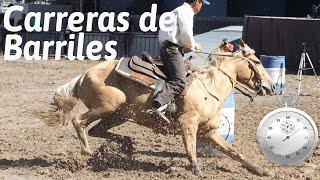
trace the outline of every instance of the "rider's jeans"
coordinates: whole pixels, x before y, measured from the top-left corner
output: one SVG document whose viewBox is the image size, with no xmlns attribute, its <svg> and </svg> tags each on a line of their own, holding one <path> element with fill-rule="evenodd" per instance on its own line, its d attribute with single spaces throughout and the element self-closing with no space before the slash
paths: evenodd
<svg viewBox="0 0 320 180">
<path fill-rule="evenodd" d="M 167 72 L 166 71 L 167 80 L 165 85 L 162 91 L 159 92 L 155 97 L 154 101 L 158 102 L 162 105 L 166 104 L 173 100 L 182 93 L 183 90 L 185 89 L 187 80 L 186 79 L 186 71 L 182 53 L 179 49 L 178 46 L 170 42 L 167 41 L 161 45 L 160 54 L 161 58 L 163 62 Z"/>
</svg>

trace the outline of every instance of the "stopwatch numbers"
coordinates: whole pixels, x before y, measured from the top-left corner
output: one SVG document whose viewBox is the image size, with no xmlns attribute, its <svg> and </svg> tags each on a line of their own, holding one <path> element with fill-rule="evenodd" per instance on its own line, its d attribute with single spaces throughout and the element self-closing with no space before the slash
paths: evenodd
<svg viewBox="0 0 320 180">
<path fill-rule="evenodd" d="M 315 150 L 315 142 L 318 138 L 318 134 L 316 128 L 309 117 L 302 112 L 298 110 L 287 108 L 276 110 L 264 117 L 260 123 L 257 131 L 258 139 L 259 144 L 262 151 L 271 161 L 284 165 L 294 165 L 302 162 L 309 156 L 311 151 Z"/>
</svg>

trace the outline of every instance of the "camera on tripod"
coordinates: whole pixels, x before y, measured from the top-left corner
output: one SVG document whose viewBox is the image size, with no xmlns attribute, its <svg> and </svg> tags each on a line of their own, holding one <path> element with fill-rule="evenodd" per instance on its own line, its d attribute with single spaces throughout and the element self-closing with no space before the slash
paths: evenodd
<svg viewBox="0 0 320 180">
<path fill-rule="evenodd" d="M 301 55 L 299 66 L 298 72 L 297 75 L 298 84 L 297 91 L 299 96 L 300 94 L 301 83 L 303 71 L 312 70 L 315 76 L 317 77 L 317 74 L 310 58 L 307 52 L 307 48 L 306 43 L 303 42 L 301 46 L 303 51 Z M 306 60 L 307 60 L 310 66 L 311 67 L 306 67 Z M 320 84 L 320 80 L 318 77 L 317 79 Z"/>
<path fill-rule="evenodd" d="M 307 51 L 306 43 L 302 43 L 302 47 L 304 53 L 305 52 Z"/>
</svg>

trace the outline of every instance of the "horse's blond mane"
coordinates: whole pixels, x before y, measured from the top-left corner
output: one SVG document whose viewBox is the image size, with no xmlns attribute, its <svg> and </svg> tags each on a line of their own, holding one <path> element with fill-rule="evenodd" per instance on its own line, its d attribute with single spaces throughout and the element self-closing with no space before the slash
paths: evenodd
<svg viewBox="0 0 320 180">
<path fill-rule="evenodd" d="M 211 61 L 214 66 L 219 66 L 219 64 L 227 58 L 226 56 L 212 55 L 214 54 L 219 54 L 223 55 L 225 54 L 229 54 L 229 52 L 226 52 L 221 49 L 221 47 L 219 47 L 215 49 L 210 52 L 213 54 L 209 56 L 209 60 Z"/>
<path fill-rule="evenodd" d="M 232 61 L 234 62 L 242 60 L 244 56 L 242 52 L 240 51 L 235 53 L 234 53 L 232 57 L 220 56 L 221 57 L 220 61 L 212 61 L 212 58 L 211 61 L 211 65 L 207 67 L 201 68 L 203 69 L 198 69 L 193 72 L 193 76 L 201 80 L 211 80 L 212 83 L 215 79 L 217 75 L 217 71 L 221 64 L 222 63 L 226 63 Z M 215 56 L 217 56 L 216 54 Z M 209 59 L 210 61 L 210 58 Z"/>
<path fill-rule="evenodd" d="M 199 69 L 194 72 L 193 73 L 194 77 L 200 79 L 205 79 L 209 76 L 214 74 L 213 70 L 214 72 L 213 68 L 217 68 L 214 66 L 209 66 L 211 67 L 202 68 L 204 69 Z"/>
<path fill-rule="evenodd" d="M 209 66 L 211 67 L 207 67 L 202 69 L 196 70 L 193 74 L 194 76 L 193 77 L 198 79 L 202 81 L 204 83 L 209 85 L 210 84 L 214 84 L 215 80 L 216 80 L 218 67 L 214 66 Z"/>
</svg>

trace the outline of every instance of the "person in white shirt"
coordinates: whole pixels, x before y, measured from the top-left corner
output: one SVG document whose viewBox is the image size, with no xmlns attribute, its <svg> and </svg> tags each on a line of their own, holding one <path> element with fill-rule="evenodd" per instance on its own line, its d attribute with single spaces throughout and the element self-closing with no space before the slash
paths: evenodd
<svg viewBox="0 0 320 180">
<path fill-rule="evenodd" d="M 174 100 L 178 96 L 179 96 L 186 86 L 186 73 L 185 66 L 183 58 L 183 54 L 192 51 L 202 51 L 201 46 L 195 42 L 193 35 L 193 23 L 194 15 L 198 14 L 202 8 L 203 4 L 209 5 L 210 3 L 206 0 L 186 0 L 185 3 L 173 10 L 172 12 L 175 16 L 175 21 L 170 25 L 174 29 L 171 31 L 159 31 L 159 41 L 161 45 L 160 51 L 160 55 L 165 67 L 167 71 L 166 74 L 167 78 L 166 83 L 162 91 L 155 95 L 151 108 L 146 111 L 149 113 L 157 112 L 156 113 L 170 124 L 170 121 L 166 118 L 161 110 L 168 104 Z"/>
</svg>

